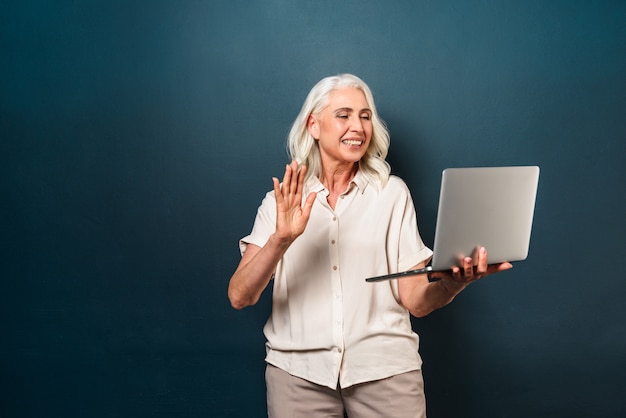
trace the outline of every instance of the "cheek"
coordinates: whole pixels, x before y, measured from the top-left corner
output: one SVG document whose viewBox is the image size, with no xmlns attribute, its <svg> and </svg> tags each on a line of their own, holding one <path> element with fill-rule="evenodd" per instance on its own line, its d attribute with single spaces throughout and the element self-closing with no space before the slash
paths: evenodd
<svg viewBox="0 0 626 418">
<path fill-rule="evenodd" d="M 343 121 L 339 119 L 333 121 L 331 129 L 336 132 L 340 132 L 347 131 L 348 129 L 347 124 Z"/>
<path fill-rule="evenodd" d="M 328 134 L 333 134 L 342 130 L 341 122 L 340 124 L 339 122 L 332 120 L 334 121 L 320 123 L 319 128 L 320 126 L 320 132 L 321 132 Z"/>
</svg>

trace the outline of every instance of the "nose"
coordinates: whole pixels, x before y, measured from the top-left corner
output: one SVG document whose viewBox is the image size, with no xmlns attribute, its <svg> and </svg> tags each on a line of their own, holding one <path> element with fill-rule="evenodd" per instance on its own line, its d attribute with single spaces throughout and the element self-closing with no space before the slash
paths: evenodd
<svg viewBox="0 0 626 418">
<path fill-rule="evenodd" d="M 364 130 L 363 126 L 363 122 L 360 116 L 357 114 L 358 115 L 353 115 L 351 118 L 350 130 L 354 132 L 363 132 Z"/>
</svg>

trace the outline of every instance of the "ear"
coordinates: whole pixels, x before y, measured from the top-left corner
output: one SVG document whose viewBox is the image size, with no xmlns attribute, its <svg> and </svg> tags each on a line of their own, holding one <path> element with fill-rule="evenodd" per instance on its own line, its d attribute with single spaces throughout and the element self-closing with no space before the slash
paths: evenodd
<svg viewBox="0 0 626 418">
<path fill-rule="evenodd" d="M 319 123 L 315 117 L 315 116 L 311 114 L 308 118 L 307 123 L 307 129 L 308 131 L 315 140 L 319 140 Z"/>
</svg>

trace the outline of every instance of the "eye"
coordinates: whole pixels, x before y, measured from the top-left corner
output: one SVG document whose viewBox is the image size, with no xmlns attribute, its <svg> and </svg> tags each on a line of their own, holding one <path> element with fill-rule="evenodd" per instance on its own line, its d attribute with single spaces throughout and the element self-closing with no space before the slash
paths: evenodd
<svg viewBox="0 0 626 418">
<path fill-rule="evenodd" d="M 371 120 L 371 115 L 368 113 L 364 113 L 359 116 L 363 119 L 367 120 Z"/>
<path fill-rule="evenodd" d="M 336 115 L 337 118 L 344 119 L 348 119 L 348 114 L 346 113 L 340 113 Z"/>
</svg>

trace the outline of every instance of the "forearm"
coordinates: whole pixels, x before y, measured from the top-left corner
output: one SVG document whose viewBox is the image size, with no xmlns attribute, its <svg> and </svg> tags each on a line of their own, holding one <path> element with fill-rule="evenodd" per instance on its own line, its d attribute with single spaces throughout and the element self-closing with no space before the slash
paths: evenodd
<svg viewBox="0 0 626 418">
<path fill-rule="evenodd" d="M 404 304 L 414 317 L 423 317 L 438 309 L 447 305 L 468 285 L 459 283 L 446 279 L 442 279 L 431 282 L 426 282 L 413 288 Z"/>
<path fill-rule="evenodd" d="M 232 306 L 236 309 L 241 309 L 248 306 L 253 305 L 258 301 L 263 291 L 267 286 L 273 275 L 280 260 L 291 243 L 279 239 L 273 234 L 269 239 L 265 246 L 253 249 L 249 247 L 244 254 L 242 261 L 230 280 L 228 291 L 228 296 Z"/>
</svg>

